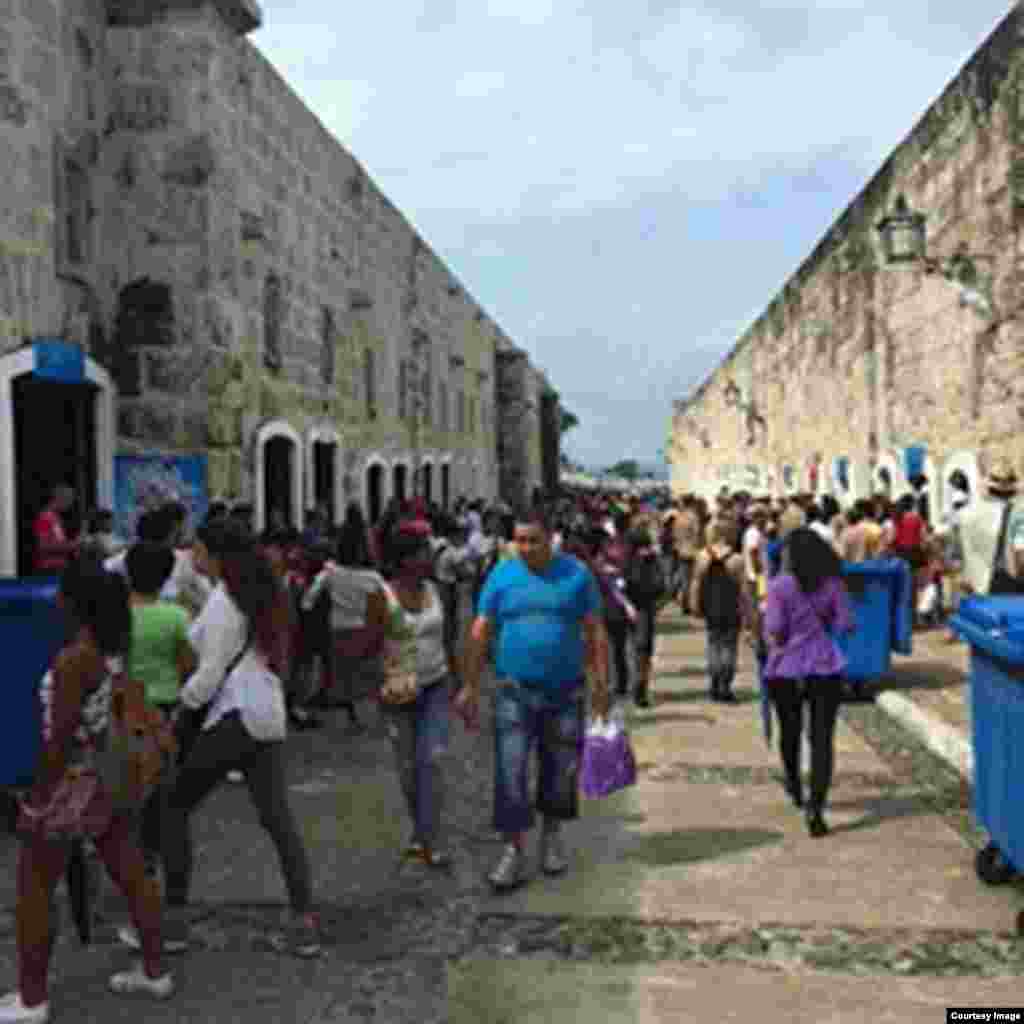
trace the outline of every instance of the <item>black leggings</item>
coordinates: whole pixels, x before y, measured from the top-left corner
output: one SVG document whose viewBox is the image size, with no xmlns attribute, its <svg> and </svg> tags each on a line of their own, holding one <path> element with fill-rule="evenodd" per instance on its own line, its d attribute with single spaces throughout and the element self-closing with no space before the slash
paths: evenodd
<svg viewBox="0 0 1024 1024">
<path fill-rule="evenodd" d="M 181 907 L 187 903 L 193 860 L 189 823 L 190 815 L 233 768 L 243 771 L 251 799 L 259 814 L 261 824 L 275 845 L 288 891 L 292 909 L 297 913 L 306 913 L 311 907 L 311 873 L 307 854 L 288 800 L 283 741 L 259 741 L 249 735 L 237 712 L 228 714 L 212 728 L 201 733 L 187 759 L 167 802 L 161 836 L 168 906 Z"/>
<path fill-rule="evenodd" d="M 787 782 L 797 788 L 800 777 L 800 746 L 803 722 L 803 708 L 805 701 L 810 707 L 811 786 L 810 806 L 820 810 L 824 805 L 831 784 L 834 760 L 834 731 L 840 700 L 840 682 L 838 678 L 811 677 L 805 680 L 777 679 L 767 681 L 770 695 L 779 717 L 781 756 Z"/>
<path fill-rule="evenodd" d="M 623 694 L 628 693 L 630 678 L 630 671 L 628 661 L 628 650 L 629 624 L 626 619 L 612 621 L 606 620 L 606 628 L 614 664 L 616 685 L 618 693 Z"/>
</svg>

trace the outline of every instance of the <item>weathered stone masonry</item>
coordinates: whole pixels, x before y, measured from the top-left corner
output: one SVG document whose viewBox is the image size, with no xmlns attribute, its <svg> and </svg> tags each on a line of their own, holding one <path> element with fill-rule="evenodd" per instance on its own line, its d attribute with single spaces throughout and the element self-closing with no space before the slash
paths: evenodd
<svg viewBox="0 0 1024 1024">
<path fill-rule="evenodd" d="M 713 373 L 689 398 L 676 403 L 671 429 L 674 490 L 714 494 L 723 486 L 757 492 L 831 491 L 845 502 L 889 484 L 894 495 L 907 490 L 906 473 L 923 449 L 936 512 L 951 471 L 962 468 L 977 490 L 978 475 L 993 456 L 1008 455 L 1024 470 L 1024 353 L 1019 319 L 1024 291 L 1020 230 L 1024 213 L 1024 15 L 1015 9 L 982 46 Z M 899 193 L 927 217 L 929 255 L 942 262 L 963 246 L 978 258 L 963 268 L 963 283 L 973 273 L 980 289 L 990 293 L 995 316 L 987 317 L 960 302 L 961 291 L 939 274 L 925 274 L 919 264 L 901 270 L 884 265 L 875 225 L 893 208 Z"/>
<path fill-rule="evenodd" d="M 411 487 L 414 471 L 436 497 L 498 494 L 499 427 L 511 431 L 501 442 L 505 469 L 527 493 L 542 482 L 542 431 L 522 427 L 500 403 L 497 351 L 512 345 L 437 256 L 245 37 L 262 19 L 253 0 L 0 0 L 0 344 L 6 353 L 41 335 L 74 341 L 110 373 L 117 387 L 116 444 L 118 452 L 208 452 L 212 494 L 256 503 L 258 521 L 266 519 L 263 448 L 277 438 L 292 446 L 294 490 L 280 510 L 293 518 L 316 500 L 315 442 L 336 446 L 336 507 L 351 499 L 367 501 L 371 467 L 381 466 L 377 499 Z"/>
</svg>

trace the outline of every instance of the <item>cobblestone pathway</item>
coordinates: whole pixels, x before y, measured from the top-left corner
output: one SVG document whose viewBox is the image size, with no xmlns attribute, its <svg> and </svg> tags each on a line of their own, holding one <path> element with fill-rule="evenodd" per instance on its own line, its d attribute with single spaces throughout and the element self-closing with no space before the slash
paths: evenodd
<svg viewBox="0 0 1024 1024">
<path fill-rule="evenodd" d="M 639 913 L 538 913 L 494 899 L 483 879 L 501 845 L 491 829 L 492 744 L 487 700 L 480 734 L 453 727 L 448 822 L 454 865 L 446 874 L 402 864 L 398 854 L 405 836 L 404 816 L 383 725 L 372 715 L 368 733 L 349 736 L 342 715 L 332 716 L 328 730 L 293 737 L 293 795 L 313 857 L 327 940 L 323 957 L 309 964 L 274 954 L 269 940 L 278 923 L 284 894 L 271 849 L 259 833 L 243 787 L 224 786 L 197 818 L 198 865 L 193 954 L 176 962 L 183 990 L 171 1004 L 146 1007 L 145 1020 L 364 1022 L 427 1024 L 470 1019 L 450 1013 L 449 979 L 482 960 L 521 965 L 710 965 L 782 972 L 805 971 L 853 977 L 1014 978 L 1024 969 L 1024 942 L 1015 938 L 1009 901 L 1004 927 L 886 927 L 708 919 L 707 915 Z M 877 769 L 837 764 L 837 775 L 852 789 L 872 790 L 910 815 L 939 815 L 964 838 L 963 858 L 951 870 L 973 877 L 972 852 L 985 838 L 971 823 L 964 788 L 953 772 L 869 705 L 846 706 L 843 719 L 880 756 Z M 108 1022 L 139 1019 L 139 1005 L 105 995 L 105 973 L 125 960 L 115 941 L 116 904 L 107 899 L 95 946 L 81 951 L 66 922 L 55 957 L 54 998 L 59 1020 Z M 778 772 L 766 759 L 756 763 L 698 758 L 684 748 L 640 759 L 641 785 L 696 787 L 712 795 L 716 787 L 753 794 L 778 785 Z M 666 723 L 633 713 L 637 739 L 671 723 L 716 728 L 709 706 L 694 689 L 661 706 Z M 0 966 L 5 982 L 13 981 L 13 888 L 15 844 L 9 837 L 1 846 L 4 914 L 0 915 Z M 754 730 L 753 693 L 747 678 L 743 706 Z M 675 847 L 662 840 L 655 861 L 670 862 Z M 644 814 L 624 815 L 617 825 L 642 827 Z M 589 878 L 585 870 L 575 883 L 585 901 Z M 669 621 L 666 636 L 683 637 L 678 621 Z M 495 1005 L 492 1021 L 515 1021 Z M 728 885 L 728 854 L 720 875 Z M 838 833 L 825 842 L 846 843 Z"/>
</svg>

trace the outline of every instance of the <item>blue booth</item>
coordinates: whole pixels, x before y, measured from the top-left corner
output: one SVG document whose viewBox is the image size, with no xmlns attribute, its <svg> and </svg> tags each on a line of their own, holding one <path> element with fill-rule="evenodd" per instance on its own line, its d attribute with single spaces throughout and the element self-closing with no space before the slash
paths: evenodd
<svg viewBox="0 0 1024 1024">
<path fill-rule="evenodd" d="M 59 581 L 53 578 L 8 579 L 0 579 L 0 647 L 7 662 L 4 707 L 0 722 L 0 787 L 24 787 L 32 782 L 41 741 L 39 683 L 65 640 L 65 619 L 56 602 Z"/>
<path fill-rule="evenodd" d="M 990 835 L 990 844 L 978 854 L 976 866 L 979 877 L 991 885 L 1009 880 L 1015 873 L 1024 872 L 1024 596 L 981 597 L 964 598 L 951 622 L 955 631 L 971 645 L 970 674 L 972 726 L 975 772 L 973 791 L 975 817 Z"/>
</svg>

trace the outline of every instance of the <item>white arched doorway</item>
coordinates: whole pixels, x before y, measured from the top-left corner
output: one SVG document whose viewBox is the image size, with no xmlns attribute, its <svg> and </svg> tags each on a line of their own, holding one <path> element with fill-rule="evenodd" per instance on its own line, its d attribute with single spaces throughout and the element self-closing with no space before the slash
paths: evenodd
<svg viewBox="0 0 1024 1024">
<path fill-rule="evenodd" d="M 834 496 L 841 507 L 848 508 L 856 499 L 853 460 L 848 456 L 843 455 L 831 459 L 829 466 L 830 493 Z"/>
<path fill-rule="evenodd" d="M 306 455 L 306 509 L 313 509 L 322 503 L 327 506 L 332 524 L 340 523 L 343 513 L 342 456 L 340 437 L 334 427 L 328 424 L 321 424 L 310 428 L 307 432 Z"/>
<path fill-rule="evenodd" d="M 937 525 L 942 517 L 943 509 L 943 482 L 938 472 L 936 462 L 929 454 L 924 460 L 922 473 L 926 479 L 926 485 L 918 491 L 911 486 L 912 493 L 919 498 L 923 496 L 926 498 L 927 521 L 932 528 Z"/>
<path fill-rule="evenodd" d="M 957 491 L 950 482 L 954 474 L 958 472 L 966 479 L 968 486 L 967 494 L 968 504 L 972 504 L 980 498 L 982 493 L 982 484 L 979 463 L 975 453 L 965 450 L 960 450 L 950 455 L 943 463 L 941 475 L 942 515 L 947 516 L 952 510 L 952 504 Z"/>
<path fill-rule="evenodd" d="M 383 515 L 385 507 L 389 497 L 388 467 L 383 458 L 375 454 L 368 457 L 364 466 L 363 474 L 365 482 L 363 490 L 364 512 L 367 522 L 371 525 L 375 525 Z"/>
<path fill-rule="evenodd" d="M 269 526 L 290 525 L 298 528 L 302 527 L 304 459 L 301 437 L 291 425 L 282 420 L 273 420 L 258 428 L 254 438 L 254 527 L 261 532 Z"/>
<path fill-rule="evenodd" d="M 26 541 L 31 539 L 31 524 L 57 484 L 67 484 L 75 489 L 80 503 L 114 509 L 115 400 L 116 391 L 108 373 L 78 346 L 55 339 L 35 343 L 0 357 L 0 575 L 13 576 L 31 571 Z"/>
<path fill-rule="evenodd" d="M 892 451 L 886 451 L 879 454 L 872 475 L 872 495 L 876 493 L 885 494 L 891 501 L 896 501 L 910 489 L 903 470 L 901 460 Z"/>
<path fill-rule="evenodd" d="M 440 503 L 443 509 L 447 510 L 450 509 L 452 502 L 452 475 L 451 456 L 445 456 L 442 460 L 440 468 Z"/>
<path fill-rule="evenodd" d="M 391 475 L 391 495 L 400 502 L 407 501 L 413 497 L 414 486 L 410 464 L 408 458 L 400 457 L 392 460 Z"/>
<path fill-rule="evenodd" d="M 418 493 L 429 503 L 436 499 L 438 487 L 435 470 L 435 461 L 433 456 L 425 456 L 421 461 L 419 469 Z"/>
</svg>

